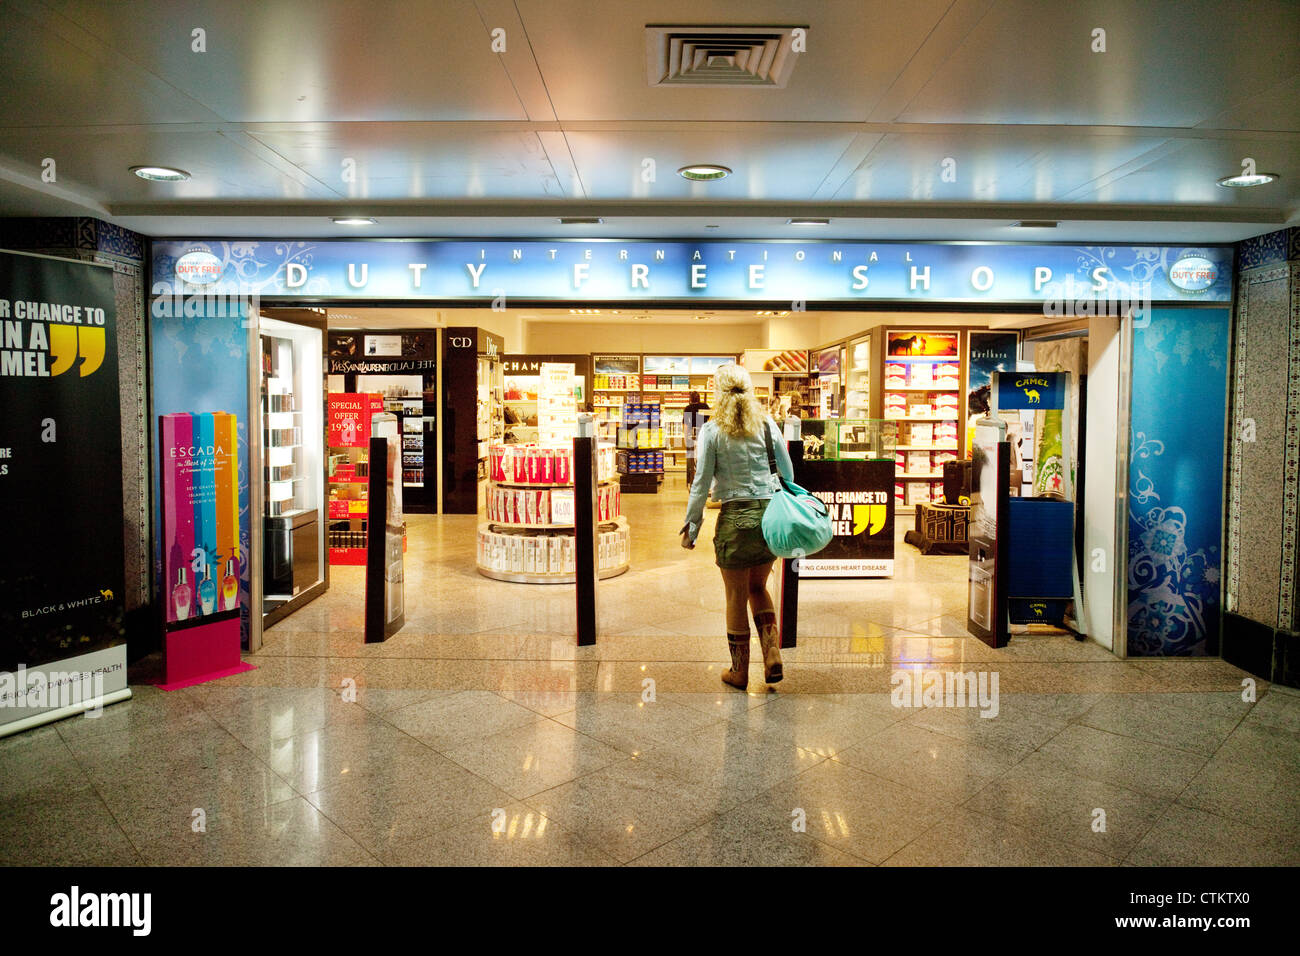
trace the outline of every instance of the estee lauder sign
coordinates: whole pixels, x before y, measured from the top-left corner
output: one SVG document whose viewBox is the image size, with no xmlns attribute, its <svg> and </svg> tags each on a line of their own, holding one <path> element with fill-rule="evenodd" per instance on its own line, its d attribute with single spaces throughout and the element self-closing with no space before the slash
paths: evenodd
<svg viewBox="0 0 1300 956">
<path fill-rule="evenodd" d="M 648 242 L 613 240 L 529 241 L 222 241 L 164 240 L 154 243 L 153 294 L 167 297 L 198 288 L 177 269 L 185 257 L 201 251 L 222 261 L 222 280 L 204 287 L 215 290 L 226 285 L 251 295 L 312 299 L 637 300 L 853 301 L 875 299 L 913 299 L 954 302 L 1052 302 L 1082 294 L 1096 299 L 1229 301 L 1231 290 L 1232 247 L 1083 246 L 1010 244 L 768 241 Z M 1182 276 L 1189 258 L 1201 263 L 1196 278 L 1209 284 L 1190 292 Z M 1170 268 L 1184 262 L 1174 282 Z"/>
</svg>

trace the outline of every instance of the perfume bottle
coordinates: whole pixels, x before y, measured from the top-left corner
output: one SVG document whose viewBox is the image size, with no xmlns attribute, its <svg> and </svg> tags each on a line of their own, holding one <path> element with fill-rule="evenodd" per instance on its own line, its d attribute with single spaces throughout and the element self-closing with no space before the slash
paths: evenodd
<svg viewBox="0 0 1300 956">
<path fill-rule="evenodd" d="M 206 615 L 210 614 L 215 610 L 217 595 L 217 586 L 211 577 L 209 565 L 205 570 L 204 580 L 200 584 L 198 589 L 201 614 Z"/>
<path fill-rule="evenodd" d="M 227 561 L 221 586 L 222 606 L 223 612 L 235 609 L 238 594 L 238 579 L 235 573 L 235 557 L 230 557 Z"/>
<path fill-rule="evenodd" d="M 186 568 L 179 568 L 177 583 L 172 592 L 172 597 L 176 620 L 184 620 L 188 618 L 192 608 L 193 598 L 193 592 L 191 587 L 188 583 L 188 573 Z"/>
</svg>

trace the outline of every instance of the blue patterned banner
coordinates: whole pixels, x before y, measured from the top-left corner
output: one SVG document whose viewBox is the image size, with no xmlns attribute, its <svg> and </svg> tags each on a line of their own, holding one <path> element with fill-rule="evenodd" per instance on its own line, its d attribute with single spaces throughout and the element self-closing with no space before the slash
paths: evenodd
<svg viewBox="0 0 1300 956">
<path fill-rule="evenodd" d="M 465 300 L 480 304 L 496 299 L 578 301 L 733 301 L 806 302 L 902 300 L 954 303 L 1043 303 L 1045 315 L 1092 315 L 1102 303 L 1147 304 L 1153 301 L 1229 302 L 1232 293 L 1232 247 L 1086 246 L 1028 244 L 757 241 L 633 241 L 601 240 L 460 240 L 161 240 L 153 243 L 153 295 L 175 296 L 217 291 L 270 298 L 389 300 Z"/>
<path fill-rule="evenodd" d="M 1127 587 L 1128 601 L 1128 653 L 1132 656 L 1197 656 L 1217 654 L 1220 622 L 1221 536 L 1229 313 L 1227 309 L 1155 309 L 1149 326 L 1135 329 L 1133 342 Z"/>
</svg>

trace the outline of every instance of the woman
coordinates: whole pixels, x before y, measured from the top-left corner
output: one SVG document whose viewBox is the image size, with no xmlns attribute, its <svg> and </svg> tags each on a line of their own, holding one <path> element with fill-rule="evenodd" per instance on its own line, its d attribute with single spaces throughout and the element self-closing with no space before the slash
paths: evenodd
<svg viewBox="0 0 1300 956">
<path fill-rule="evenodd" d="M 778 469 L 787 480 L 793 480 L 793 468 L 779 428 L 757 401 L 748 371 L 737 365 L 722 365 L 716 370 L 713 417 L 701 428 L 696 443 L 697 463 L 695 477 L 690 489 L 686 522 L 680 533 L 682 546 L 692 550 L 702 522 L 704 506 L 712 484 L 714 500 L 722 502 L 714 537 L 715 558 L 722 575 L 726 597 L 726 628 L 732 668 L 721 675 L 724 682 L 739 689 L 747 688 L 751 638 L 745 605 L 751 608 L 763 655 L 765 681 L 776 684 L 783 676 L 774 606 L 765 586 L 775 558 L 764 541 L 760 522 L 769 500 L 779 488 L 778 478 L 771 472 L 765 435 L 770 437 Z"/>
</svg>

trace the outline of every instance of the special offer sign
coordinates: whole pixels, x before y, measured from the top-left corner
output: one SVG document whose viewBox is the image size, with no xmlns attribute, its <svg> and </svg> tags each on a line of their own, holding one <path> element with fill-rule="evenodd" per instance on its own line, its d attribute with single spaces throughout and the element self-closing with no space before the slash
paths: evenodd
<svg viewBox="0 0 1300 956">
<path fill-rule="evenodd" d="M 357 447 L 368 447 L 373 414 L 384 412 L 382 395 L 375 393 L 333 393 L 329 395 L 327 413 L 328 446 L 332 448 Z"/>
</svg>

